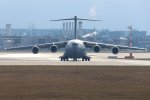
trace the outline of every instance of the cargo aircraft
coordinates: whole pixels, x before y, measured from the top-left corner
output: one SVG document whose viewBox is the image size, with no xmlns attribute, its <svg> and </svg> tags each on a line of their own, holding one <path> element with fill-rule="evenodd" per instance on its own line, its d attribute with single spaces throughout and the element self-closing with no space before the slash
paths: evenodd
<svg viewBox="0 0 150 100">
<path fill-rule="evenodd" d="M 56 42 L 50 43 L 40 44 L 25 46 L 9 48 L 5 49 L 8 50 L 18 50 L 31 49 L 33 53 L 33 54 L 37 54 L 39 53 L 39 49 L 44 48 L 50 48 L 50 50 L 52 53 L 56 53 L 59 48 L 65 48 L 64 54 L 63 55 L 59 57 L 61 61 L 68 61 L 69 59 L 73 59 L 73 61 L 77 61 L 78 59 L 82 59 L 82 61 L 90 61 L 91 57 L 87 55 L 86 50 L 86 48 L 92 48 L 92 50 L 96 53 L 100 52 L 103 49 L 101 48 L 106 48 L 111 49 L 113 54 L 118 54 L 120 49 L 138 50 L 145 50 L 144 48 L 132 47 L 120 45 L 109 44 L 93 42 L 88 41 L 84 41 L 77 39 L 77 22 L 78 20 L 87 21 L 100 21 L 102 20 L 97 20 L 87 19 L 79 18 L 76 16 L 73 18 L 66 19 L 50 20 L 51 21 L 58 21 L 73 20 L 74 22 L 74 39 L 68 41 Z"/>
</svg>

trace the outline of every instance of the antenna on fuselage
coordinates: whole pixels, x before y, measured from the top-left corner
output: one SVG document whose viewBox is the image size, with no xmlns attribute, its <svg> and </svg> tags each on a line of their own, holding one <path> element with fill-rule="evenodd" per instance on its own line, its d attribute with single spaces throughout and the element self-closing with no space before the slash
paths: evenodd
<svg viewBox="0 0 150 100">
<path fill-rule="evenodd" d="M 52 20 L 49 21 L 59 21 L 72 20 L 74 21 L 74 35 L 75 35 L 74 39 L 77 39 L 77 22 L 78 20 L 87 21 L 100 21 L 102 20 L 97 20 L 87 19 L 77 18 L 77 16 L 74 16 L 74 18 L 64 19 Z"/>
</svg>

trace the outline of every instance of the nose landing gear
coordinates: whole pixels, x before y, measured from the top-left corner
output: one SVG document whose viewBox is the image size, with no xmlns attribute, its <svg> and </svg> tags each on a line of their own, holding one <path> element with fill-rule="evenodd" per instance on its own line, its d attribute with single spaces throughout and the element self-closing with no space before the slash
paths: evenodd
<svg viewBox="0 0 150 100">
<path fill-rule="evenodd" d="M 73 61 L 77 61 L 77 58 L 73 58 Z"/>
</svg>

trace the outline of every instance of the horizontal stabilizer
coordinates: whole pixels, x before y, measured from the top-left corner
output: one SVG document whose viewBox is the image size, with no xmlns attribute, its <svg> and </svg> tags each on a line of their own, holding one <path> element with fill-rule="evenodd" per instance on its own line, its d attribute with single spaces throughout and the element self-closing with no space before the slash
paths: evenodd
<svg viewBox="0 0 150 100">
<path fill-rule="evenodd" d="M 88 21 L 100 21 L 102 20 L 98 20 L 86 19 L 78 18 L 78 20 L 82 20 L 85 21 L 83 20 Z"/>
<path fill-rule="evenodd" d="M 102 21 L 100 20 L 96 20 L 83 18 L 77 18 L 77 16 L 73 17 L 75 18 L 62 19 L 54 20 L 49 20 L 52 21 L 59 21 L 72 20 L 76 20 L 77 22 L 77 20 L 90 21 Z"/>
<path fill-rule="evenodd" d="M 70 18 L 68 19 L 64 19 L 52 20 L 49 21 L 61 21 L 70 20 L 74 20 L 74 18 Z"/>
<path fill-rule="evenodd" d="M 74 18 L 63 19 L 53 20 L 49 20 L 52 21 L 59 21 L 72 20 L 74 21 L 74 32 L 75 36 L 74 39 L 78 38 L 77 37 L 77 24 L 78 20 L 87 21 L 102 21 L 100 20 L 95 20 L 91 19 L 79 18 L 76 16 L 74 16 Z"/>
</svg>

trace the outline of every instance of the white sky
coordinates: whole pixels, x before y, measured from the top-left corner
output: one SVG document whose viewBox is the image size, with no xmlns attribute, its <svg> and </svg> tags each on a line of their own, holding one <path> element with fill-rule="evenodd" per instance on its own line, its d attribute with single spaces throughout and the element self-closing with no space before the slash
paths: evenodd
<svg viewBox="0 0 150 100">
<path fill-rule="evenodd" d="M 6 23 L 11 23 L 13 28 L 27 28 L 32 24 L 34 23 L 37 28 L 61 28 L 62 26 L 62 22 L 49 22 L 50 19 L 69 18 L 75 16 L 75 15 L 79 17 L 84 18 L 100 19 L 103 21 L 101 22 L 84 22 L 84 28 L 92 28 L 96 27 L 98 29 L 107 29 L 107 28 L 111 30 L 127 30 L 126 26 L 131 25 L 133 25 L 133 28 L 139 30 L 145 30 L 149 32 L 150 35 L 150 0 L 0 0 L 0 28 L 4 28 Z"/>
</svg>

